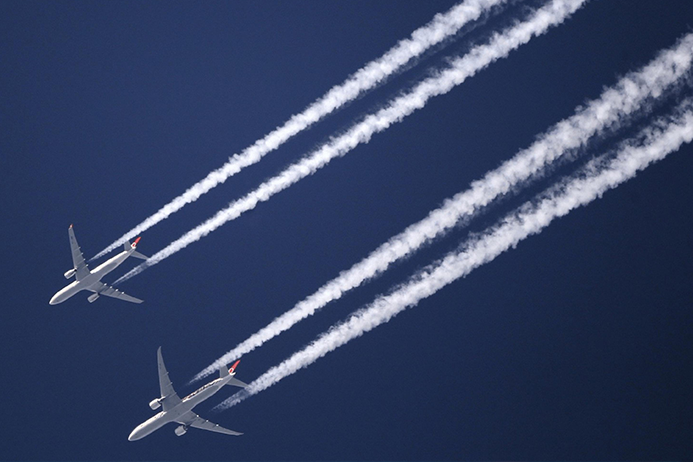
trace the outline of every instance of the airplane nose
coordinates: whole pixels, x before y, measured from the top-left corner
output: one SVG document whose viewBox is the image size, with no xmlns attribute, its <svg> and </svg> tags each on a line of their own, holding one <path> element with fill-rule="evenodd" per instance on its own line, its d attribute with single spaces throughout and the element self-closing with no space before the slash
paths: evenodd
<svg viewBox="0 0 693 462">
<path fill-rule="evenodd" d="M 128 441 L 133 441 L 138 440 L 142 438 L 148 434 L 143 427 L 144 427 L 144 424 L 137 426 L 133 431 L 132 431 L 128 437 Z"/>
<path fill-rule="evenodd" d="M 57 300 L 58 295 L 57 294 L 53 296 L 49 302 L 50 305 L 55 305 L 59 303 Z"/>
</svg>

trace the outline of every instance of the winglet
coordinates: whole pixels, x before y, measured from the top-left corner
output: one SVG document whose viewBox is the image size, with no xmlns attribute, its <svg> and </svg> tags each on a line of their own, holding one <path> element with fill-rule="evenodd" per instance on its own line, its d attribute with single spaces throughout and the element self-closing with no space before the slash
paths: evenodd
<svg viewBox="0 0 693 462">
<path fill-rule="evenodd" d="M 141 239 L 141 235 L 139 238 L 138 236 L 132 244 L 132 248 L 135 248 L 140 240 Z"/>
<path fill-rule="evenodd" d="M 233 364 L 229 370 L 230 375 L 231 374 L 234 374 L 236 368 L 240 362 L 240 359 Z"/>
</svg>

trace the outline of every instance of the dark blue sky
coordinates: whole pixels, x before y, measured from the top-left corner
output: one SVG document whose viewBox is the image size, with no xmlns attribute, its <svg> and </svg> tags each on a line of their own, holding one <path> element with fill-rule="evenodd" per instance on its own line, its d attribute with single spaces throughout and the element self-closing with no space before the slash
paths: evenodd
<svg viewBox="0 0 693 462">
<path fill-rule="evenodd" d="M 47 302 L 66 282 L 61 273 L 72 267 L 66 230 L 72 222 L 84 253 L 90 257 L 236 153 L 241 151 L 452 4 L 448 1 L 349 1 L 269 2 L 49 2 L 5 1 L 0 4 L 0 163 L 2 167 L 3 319 L 0 328 L 2 382 L 0 460 L 172 460 L 691 459 L 693 424 L 693 221 L 691 217 L 693 150 L 688 145 L 589 206 L 575 212 L 412 309 L 231 410 L 216 414 L 209 410 L 234 391 L 223 390 L 195 410 L 203 416 L 246 435 L 236 438 L 194 430 L 177 439 L 171 425 L 138 442 L 127 442 L 129 431 L 153 414 L 146 404 L 158 395 L 155 350 L 160 345 L 179 395 L 193 390 L 184 384 L 199 370 L 477 178 L 510 157 L 626 71 L 637 69 L 692 28 L 693 4 L 686 0 L 593 0 L 561 26 L 534 40 L 356 150 L 120 287 L 145 301 L 141 306 L 104 298 L 90 305 L 83 293 L 56 307 Z M 363 115 L 470 44 L 462 38 L 436 50 L 412 68 L 332 116 L 143 235 L 139 250 L 150 255 Z M 237 377 L 249 382 L 357 308 L 453 248 L 467 235 L 461 228 L 248 356 L 243 357 Z M 514 18 L 529 2 L 522 2 L 474 30 L 469 37 L 477 40 Z M 477 232 L 532 195 L 526 193 L 502 203 L 470 226 Z M 105 279 L 110 283 L 134 264 L 128 262 Z"/>
</svg>

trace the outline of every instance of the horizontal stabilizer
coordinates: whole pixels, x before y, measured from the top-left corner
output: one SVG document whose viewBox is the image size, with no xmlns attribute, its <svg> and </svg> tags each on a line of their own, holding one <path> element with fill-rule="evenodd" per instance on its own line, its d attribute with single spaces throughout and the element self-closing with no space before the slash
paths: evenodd
<svg viewBox="0 0 693 462">
<path fill-rule="evenodd" d="M 248 385 L 245 383 L 235 378 L 231 378 L 226 384 L 227 385 L 236 386 L 242 388 L 246 388 Z"/>
<path fill-rule="evenodd" d="M 131 254 L 131 256 L 136 258 L 144 260 L 148 260 L 148 257 L 137 251 L 133 251 Z"/>
</svg>

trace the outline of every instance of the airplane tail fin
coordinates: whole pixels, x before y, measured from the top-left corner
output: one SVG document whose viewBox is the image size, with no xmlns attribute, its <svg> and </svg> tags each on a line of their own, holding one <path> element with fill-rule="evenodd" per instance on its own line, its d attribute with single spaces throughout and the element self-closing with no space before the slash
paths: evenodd
<svg viewBox="0 0 693 462">
<path fill-rule="evenodd" d="M 138 237 L 131 245 L 129 241 L 125 242 L 124 246 L 124 250 L 129 251 L 136 248 L 137 245 L 141 237 Z M 136 258 L 144 260 L 147 260 L 148 258 L 147 256 L 135 250 L 130 255 Z"/>
<path fill-rule="evenodd" d="M 231 375 L 235 374 L 235 370 L 239 363 L 240 363 L 240 359 L 239 359 L 227 370 L 225 366 L 223 366 L 219 369 L 220 377 L 223 378 L 231 374 Z"/>
<path fill-rule="evenodd" d="M 219 373 L 221 378 L 225 378 L 231 375 L 235 374 L 235 370 L 241 360 L 237 360 L 231 367 L 228 371 L 224 365 L 219 369 Z M 243 388 L 247 387 L 247 384 L 237 379 L 232 377 L 226 382 L 226 386 L 227 385 L 235 386 Z"/>
</svg>

